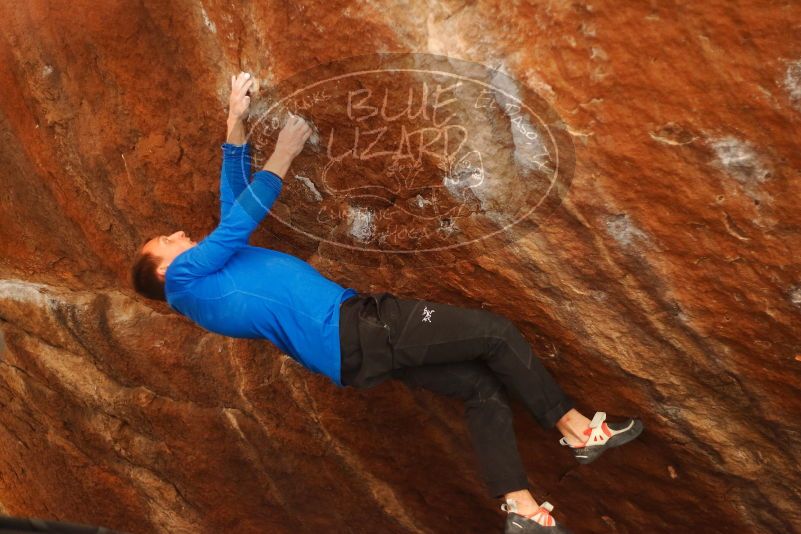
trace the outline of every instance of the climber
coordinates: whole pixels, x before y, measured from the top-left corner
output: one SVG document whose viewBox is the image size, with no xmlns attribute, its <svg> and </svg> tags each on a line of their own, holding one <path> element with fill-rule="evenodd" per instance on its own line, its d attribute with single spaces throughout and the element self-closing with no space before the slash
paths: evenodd
<svg viewBox="0 0 801 534">
<path fill-rule="evenodd" d="M 292 161 L 300 154 L 312 130 L 302 118 L 292 115 L 278 134 L 274 152 L 250 182 L 250 156 L 243 121 L 249 107 L 252 78 L 246 72 L 232 77 L 226 142 L 221 146 L 223 154 L 220 188 L 221 219 L 219 225 L 205 238 L 196 243 L 182 231 L 149 239 L 138 252 L 132 270 L 132 286 L 145 297 L 160 300 L 209 331 L 232 337 L 267 339 L 311 371 L 324 374 L 337 385 L 368 388 L 390 379 L 464 400 L 467 423 L 483 480 L 491 497 L 506 499 L 500 508 L 507 512 L 506 532 L 559 534 L 569 531 L 553 520 L 551 504 L 535 502 L 517 449 L 507 392 L 518 398 L 543 428 L 556 428 L 562 435 L 559 444 L 568 447 L 578 463 L 589 464 L 610 448 L 620 446 L 638 437 L 644 426 L 635 417 L 621 422 L 605 422 L 606 413 L 597 411 L 591 420 L 580 413 L 534 354 L 518 328 L 507 318 L 483 309 L 462 308 L 433 301 L 400 298 L 388 292 L 364 294 L 330 280 L 305 261 L 283 252 L 249 245 L 247 240 L 277 199 Z"/>
</svg>

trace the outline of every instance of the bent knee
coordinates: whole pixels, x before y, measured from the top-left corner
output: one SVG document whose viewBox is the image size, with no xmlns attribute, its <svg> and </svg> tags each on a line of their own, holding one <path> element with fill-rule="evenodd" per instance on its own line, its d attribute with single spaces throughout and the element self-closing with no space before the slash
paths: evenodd
<svg viewBox="0 0 801 534">
<path fill-rule="evenodd" d="M 487 370 L 486 372 L 481 372 L 477 371 L 474 375 L 470 390 L 469 398 L 467 399 L 468 403 L 482 403 L 491 400 L 498 400 L 505 402 L 504 388 L 503 384 L 491 371 Z"/>
<path fill-rule="evenodd" d="M 484 317 L 484 323 L 491 332 L 495 334 L 502 334 L 516 327 L 512 321 L 505 316 L 498 313 L 486 310 Z"/>
</svg>

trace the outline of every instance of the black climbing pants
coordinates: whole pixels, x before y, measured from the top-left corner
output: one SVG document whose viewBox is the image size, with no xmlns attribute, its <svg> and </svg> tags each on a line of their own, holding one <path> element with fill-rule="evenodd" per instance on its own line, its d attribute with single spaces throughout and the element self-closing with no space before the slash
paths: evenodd
<svg viewBox="0 0 801 534">
<path fill-rule="evenodd" d="M 522 402 L 535 419 L 545 428 L 552 428 L 561 417 L 574 406 L 572 399 L 565 394 L 532 351 L 528 343 L 514 324 L 504 316 L 482 309 L 463 308 L 425 300 L 406 300 L 385 292 L 359 294 L 344 301 L 340 309 L 340 337 L 343 385 L 368 389 L 388 379 L 399 379 L 412 388 L 424 388 L 437 393 L 463 399 L 468 428 L 482 476 L 492 497 L 499 497 L 509 492 L 528 488 L 528 481 L 518 452 L 507 394 L 511 394 Z"/>
</svg>

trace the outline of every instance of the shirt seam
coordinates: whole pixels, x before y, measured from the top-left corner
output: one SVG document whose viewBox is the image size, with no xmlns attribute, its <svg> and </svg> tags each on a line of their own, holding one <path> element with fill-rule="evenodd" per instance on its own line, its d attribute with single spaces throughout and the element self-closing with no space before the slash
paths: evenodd
<svg viewBox="0 0 801 534">
<path fill-rule="evenodd" d="M 239 291 L 238 290 L 234 290 L 229 292 L 222 295 L 216 296 L 203 296 L 193 295 L 194 298 L 198 300 L 218 300 L 229 296 Z M 173 297 L 176 295 L 179 295 L 183 293 L 188 293 L 190 289 L 186 289 L 176 292 L 170 292 L 170 296 Z"/>
</svg>

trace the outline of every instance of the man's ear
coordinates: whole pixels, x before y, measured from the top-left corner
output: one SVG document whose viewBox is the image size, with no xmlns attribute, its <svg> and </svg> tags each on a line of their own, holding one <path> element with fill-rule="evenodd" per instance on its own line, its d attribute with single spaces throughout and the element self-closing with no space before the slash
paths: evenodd
<svg viewBox="0 0 801 534">
<path fill-rule="evenodd" d="M 158 268 L 157 266 L 156 272 L 159 277 L 162 281 L 164 281 L 166 272 L 168 266 L 167 266 L 162 263 Z"/>
</svg>

